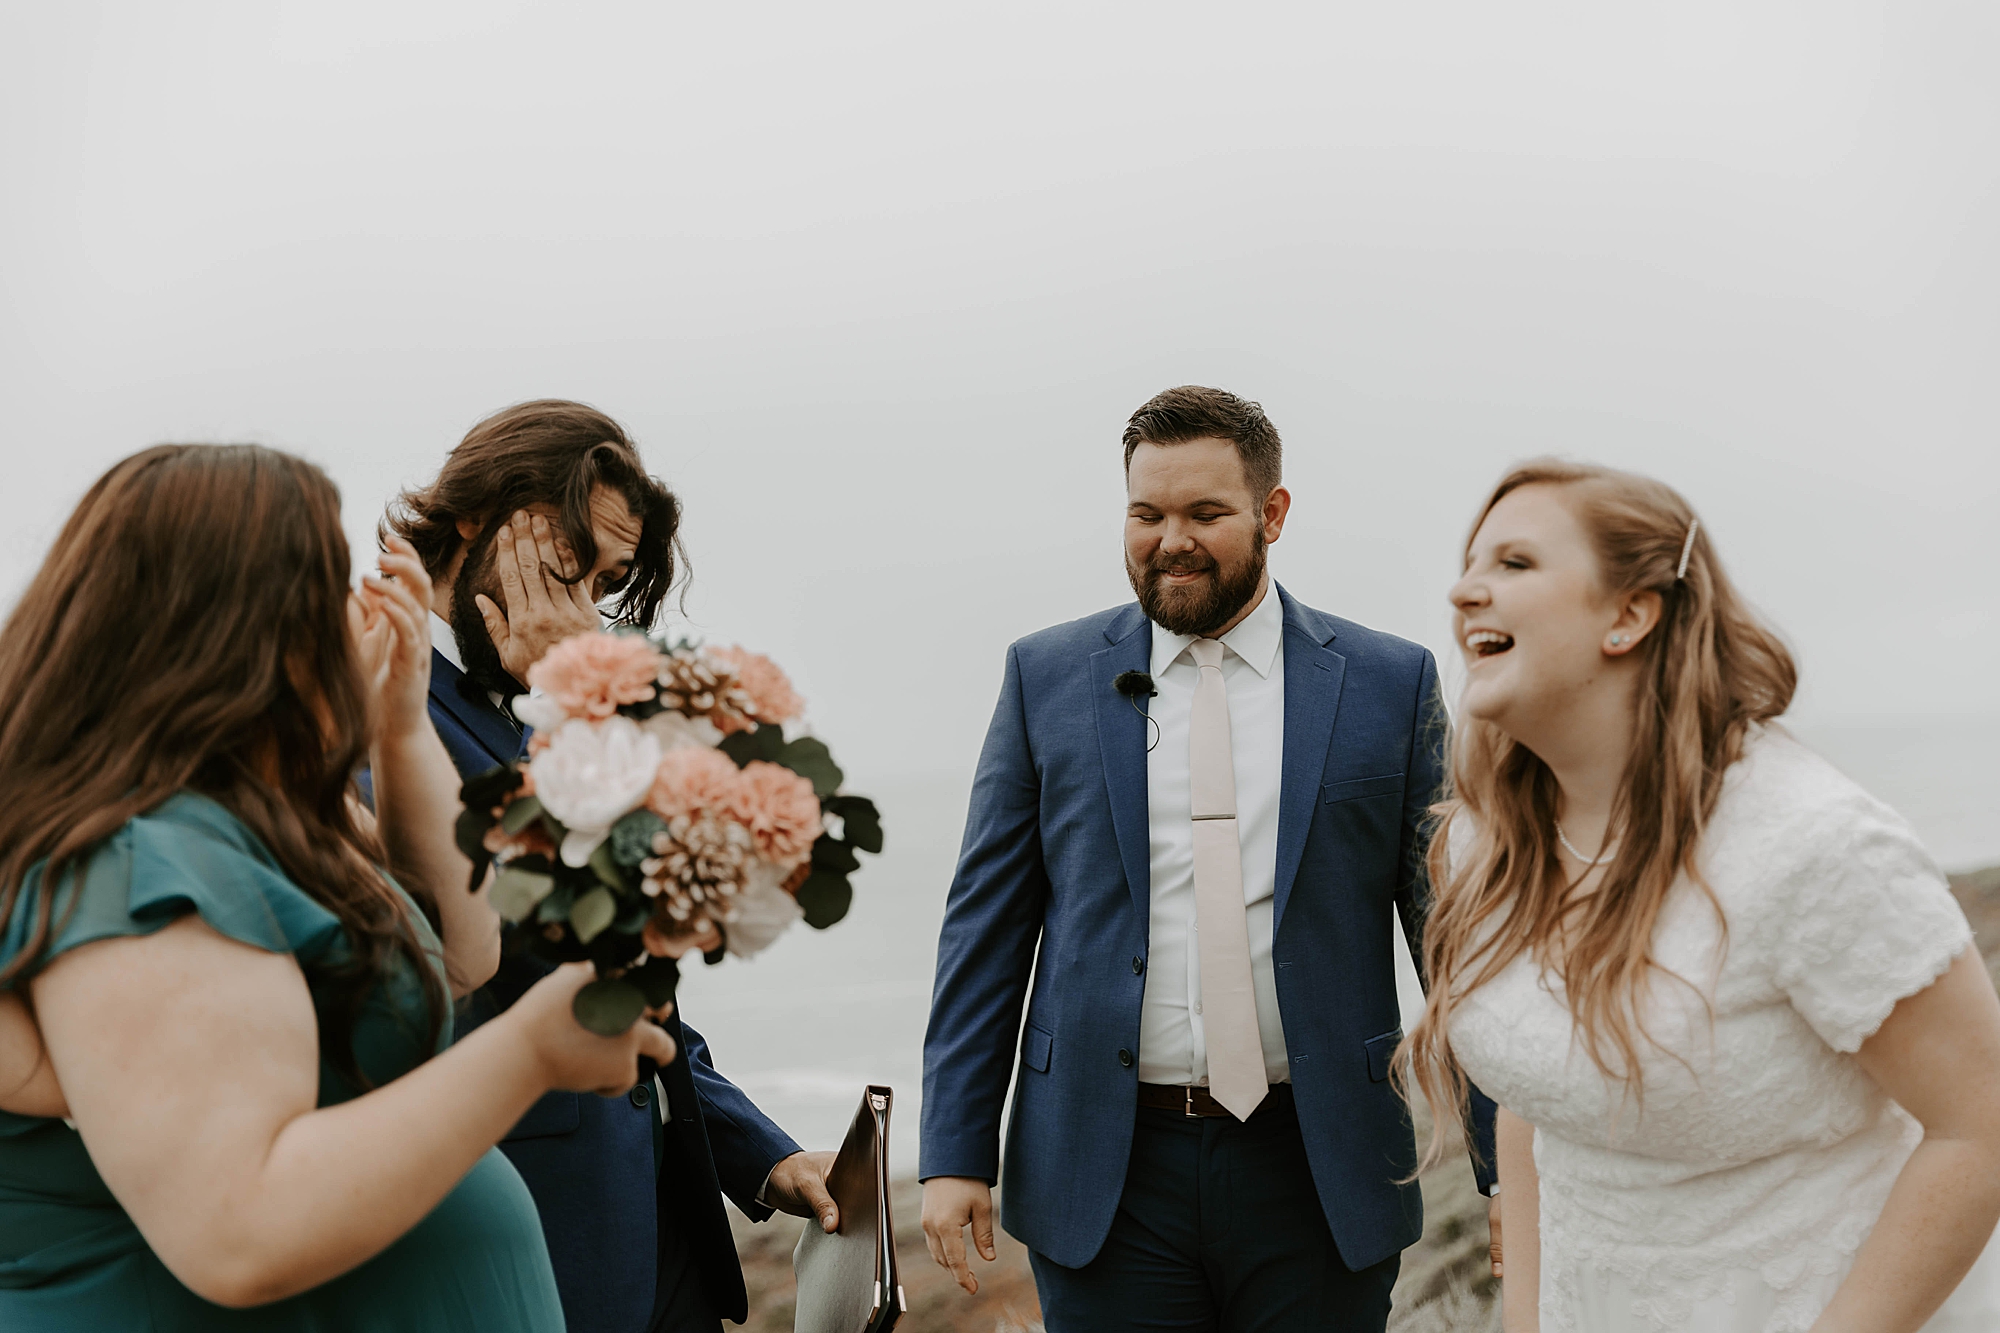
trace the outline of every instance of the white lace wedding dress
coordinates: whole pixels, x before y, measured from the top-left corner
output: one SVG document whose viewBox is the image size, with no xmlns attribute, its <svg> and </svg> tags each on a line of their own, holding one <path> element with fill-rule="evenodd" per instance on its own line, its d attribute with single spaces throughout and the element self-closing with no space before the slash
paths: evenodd
<svg viewBox="0 0 2000 1333">
<path fill-rule="evenodd" d="M 1912 1117 L 1886 1097 L 1851 1056 L 1901 999 L 1928 986 L 1972 940 L 1946 882 L 1904 821 L 1777 728 L 1758 732 L 1728 776 L 1700 860 L 1727 917 L 1727 944 L 1707 898 L 1684 881 L 1668 899 L 1654 939 L 1656 958 L 1702 991 L 1657 975 L 1645 1005 L 1646 1029 L 1664 1050 L 1642 1044 L 1643 1112 L 1577 1045 L 1559 981 L 1523 958 L 1469 997 L 1452 1022 L 1452 1043 L 1472 1080 L 1500 1103 L 1536 1126 L 1534 1152 L 1541 1184 L 1541 1333 L 1804 1333 L 1834 1294 L 1922 1132 Z M 1993 1246 L 1926 1329 L 1928 1333 L 1993 1333 L 2000 1325 L 2000 1248 Z"/>
</svg>

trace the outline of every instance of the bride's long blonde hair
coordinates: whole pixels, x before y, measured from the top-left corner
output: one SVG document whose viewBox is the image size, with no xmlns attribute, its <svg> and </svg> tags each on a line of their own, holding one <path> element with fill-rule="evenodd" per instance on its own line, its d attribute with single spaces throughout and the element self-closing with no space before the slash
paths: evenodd
<svg viewBox="0 0 2000 1333">
<path fill-rule="evenodd" d="M 1663 903 L 1682 872 L 1707 893 L 1695 866 L 1698 846 L 1729 766 L 1740 756 L 1748 729 L 1786 711 L 1797 684 L 1791 653 L 1742 601 L 1716 558 L 1705 524 L 1695 528 L 1683 576 L 1678 573 L 1695 514 L 1683 497 L 1659 481 L 1619 470 L 1539 458 L 1515 468 L 1498 483 L 1473 523 L 1466 547 L 1500 499 L 1527 485 L 1557 486 L 1596 549 L 1603 591 L 1618 596 L 1651 589 L 1663 599 L 1660 622 L 1636 649 L 1644 664 L 1632 752 L 1609 822 L 1620 848 L 1597 892 L 1577 898 L 1556 854 L 1557 781 L 1542 759 L 1489 723 L 1466 719 L 1452 737 L 1449 790 L 1437 806 L 1428 862 L 1434 900 L 1421 947 L 1430 988 L 1425 1012 L 1410 1033 L 1396 1071 L 1405 1090 L 1412 1079 L 1436 1112 L 1426 1166 L 1446 1150 L 1447 1106 L 1464 1115 L 1468 1083 L 1451 1049 L 1449 1028 L 1455 1006 L 1524 952 L 1536 956 L 1559 976 L 1586 1052 L 1602 1071 L 1638 1091 L 1639 991 L 1654 966 L 1650 940 Z M 1472 833 L 1459 858 L 1449 856 L 1453 829 L 1466 820 Z"/>
</svg>

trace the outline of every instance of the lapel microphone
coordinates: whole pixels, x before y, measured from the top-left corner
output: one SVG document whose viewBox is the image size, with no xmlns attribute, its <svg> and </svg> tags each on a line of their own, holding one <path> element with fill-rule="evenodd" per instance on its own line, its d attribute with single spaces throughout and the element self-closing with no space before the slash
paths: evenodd
<svg viewBox="0 0 2000 1333">
<path fill-rule="evenodd" d="M 1140 697 L 1152 697 L 1157 695 L 1153 679 L 1149 673 L 1138 671 L 1126 671 L 1117 675 L 1112 682 L 1115 690 L 1122 695 L 1134 700 Z"/>
<path fill-rule="evenodd" d="M 1140 705 L 1140 699 L 1154 697 L 1158 694 L 1150 673 L 1139 671 L 1128 671 L 1117 674 L 1112 683 L 1115 690 L 1127 698 L 1134 710 L 1144 717 L 1152 734 L 1146 749 L 1148 753 L 1158 745 L 1160 737 L 1157 721 Z"/>
</svg>

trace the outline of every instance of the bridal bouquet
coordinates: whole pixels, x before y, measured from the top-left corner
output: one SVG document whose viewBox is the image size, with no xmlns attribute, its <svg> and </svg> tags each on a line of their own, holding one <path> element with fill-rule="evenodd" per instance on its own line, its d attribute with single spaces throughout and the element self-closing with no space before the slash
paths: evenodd
<svg viewBox="0 0 2000 1333">
<path fill-rule="evenodd" d="M 552 649 L 528 673 L 532 693 L 515 699 L 515 714 L 533 729 L 527 758 L 466 781 L 457 839 L 480 875 L 497 862 L 490 900 L 511 928 L 507 945 L 557 961 L 591 960 L 599 976 L 577 994 L 576 1015 L 585 1028 L 611 1036 L 625 1030 L 643 1009 L 671 999 L 678 976 L 674 945 L 701 947 L 710 963 L 760 952 L 797 919 L 821 930 L 844 918 L 853 897 L 848 875 L 884 843 L 879 814 L 869 799 L 839 792 L 844 776 L 822 741 L 785 732 L 805 708 L 785 674 L 766 657 L 740 649 L 662 643 L 629 631 L 575 636 Z"/>
</svg>

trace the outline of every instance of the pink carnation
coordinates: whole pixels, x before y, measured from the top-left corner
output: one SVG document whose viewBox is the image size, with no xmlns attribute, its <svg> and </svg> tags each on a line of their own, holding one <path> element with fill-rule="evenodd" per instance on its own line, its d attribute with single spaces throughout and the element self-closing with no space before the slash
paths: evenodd
<svg viewBox="0 0 2000 1333">
<path fill-rule="evenodd" d="M 744 711 L 761 724 L 779 724 L 794 719 L 803 713 L 805 705 L 784 672 L 766 656 L 737 647 L 714 650 L 714 656 L 729 665 L 736 674 L 736 686 L 748 700 Z"/>
<path fill-rule="evenodd" d="M 642 702 L 655 697 L 661 655 L 644 639 L 639 636 L 594 632 L 572 637 L 556 645 L 528 670 L 528 683 L 551 698 L 572 717 L 599 720 L 610 716 L 622 705 Z"/>
<path fill-rule="evenodd" d="M 732 813 L 744 784 L 743 773 L 728 756 L 713 748 L 689 746 L 666 752 L 644 804 L 669 823 L 678 817 L 696 817 L 708 811 Z"/>
<path fill-rule="evenodd" d="M 823 829 L 820 806 L 811 781 L 782 766 L 760 761 L 745 766 L 729 813 L 750 830 L 764 858 L 787 870 L 804 862 Z"/>
</svg>

